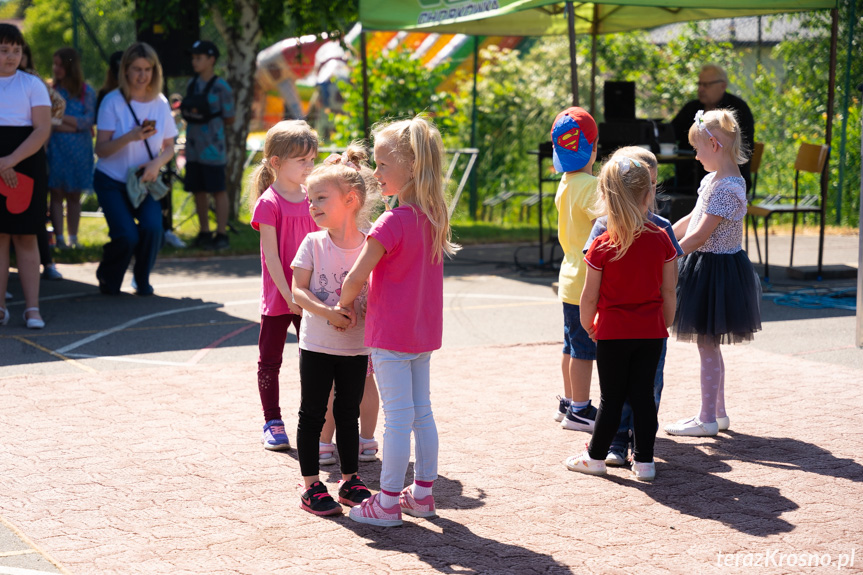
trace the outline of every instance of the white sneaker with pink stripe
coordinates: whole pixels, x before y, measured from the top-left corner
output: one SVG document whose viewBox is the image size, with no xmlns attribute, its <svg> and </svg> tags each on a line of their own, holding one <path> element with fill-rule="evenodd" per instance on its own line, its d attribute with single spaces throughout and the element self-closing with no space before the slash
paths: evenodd
<svg viewBox="0 0 863 575">
<path fill-rule="evenodd" d="M 376 494 L 361 503 L 361 504 L 350 509 L 349 516 L 352 520 L 362 523 L 386 527 L 402 525 L 401 510 L 399 504 L 386 508 L 382 507 L 380 503 L 380 495 Z"/>
<path fill-rule="evenodd" d="M 427 518 L 436 517 L 434 498 L 431 494 L 419 499 L 415 498 L 412 491 L 412 486 L 409 485 L 401 491 L 399 501 L 401 512 L 414 517 Z"/>
</svg>

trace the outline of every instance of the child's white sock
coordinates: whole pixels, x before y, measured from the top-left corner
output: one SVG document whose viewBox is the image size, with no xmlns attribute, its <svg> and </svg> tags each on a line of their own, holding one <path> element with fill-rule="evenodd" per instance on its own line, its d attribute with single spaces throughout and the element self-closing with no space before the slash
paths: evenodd
<svg viewBox="0 0 863 575">
<path fill-rule="evenodd" d="M 412 493 L 415 499 L 421 499 L 427 496 L 432 494 L 433 481 L 425 481 L 415 480 L 412 486 Z"/>
<path fill-rule="evenodd" d="M 382 489 L 379 495 L 380 502 L 382 507 L 389 508 L 395 506 L 399 504 L 399 493 L 394 493 L 386 491 Z"/>
<path fill-rule="evenodd" d="M 364 438 L 361 436 L 359 436 L 359 440 L 361 444 L 364 443 L 370 443 L 374 441 L 374 437 L 368 438 Z M 365 449 L 367 450 L 363 450 L 363 454 L 370 455 L 375 453 L 377 451 L 374 449 Z"/>
</svg>

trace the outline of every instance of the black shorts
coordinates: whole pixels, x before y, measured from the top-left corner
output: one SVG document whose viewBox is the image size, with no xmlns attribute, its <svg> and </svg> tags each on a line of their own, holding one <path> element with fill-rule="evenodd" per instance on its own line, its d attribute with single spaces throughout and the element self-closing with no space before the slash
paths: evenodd
<svg viewBox="0 0 863 575">
<path fill-rule="evenodd" d="M 196 162 L 186 162 L 184 182 L 184 189 L 188 192 L 207 192 L 214 193 L 226 191 L 226 170 L 224 165 L 209 165 Z"/>
</svg>

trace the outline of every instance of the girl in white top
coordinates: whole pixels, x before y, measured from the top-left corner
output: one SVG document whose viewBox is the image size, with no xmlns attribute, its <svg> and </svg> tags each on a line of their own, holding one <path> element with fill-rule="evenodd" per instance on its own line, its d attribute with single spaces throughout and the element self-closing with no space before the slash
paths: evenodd
<svg viewBox="0 0 863 575">
<path fill-rule="evenodd" d="M 40 225 L 43 232 L 47 203 L 47 169 L 43 146 L 50 135 L 51 126 L 50 111 L 51 102 L 46 87 L 39 78 L 18 70 L 25 43 L 20 31 L 10 24 L 0 24 L 0 178 L 2 182 L 0 189 L 0 326 L 8 323 L 10 316 L 6 306 L 6 289 L 9 275 L 10 245 L 15 245 L 19 275 L 25 300 L 24 320 L 28 328 L 39 329 L 45 326 L 39 311 L 39 254 L 36 235 Z"/>
<path fill-rule="evenodd" d="M 342 282 L 364 248 L 366 237 L 360 228 L 368 228 L 368 215 L 375 200 L 380 197 L 379 186 L 371 171 L 365 164 L 367 156 L 363 147 L 353 143 L 344 154 L 331 156 L 309 176 L 307 182 L 311 216 L 323 230 L 307 234 L 291 264 L 293 273 L 292 292 L 295 302 L 304 309 L 299 337 L 301 396 L 297 434 L 297 450 L 304 483 L 300 507 L 317 516 L 342 514 L 341 503 L 353 507 L 372 495 L 358 476 L 359 411 L 364 389 L 369 350 L 364 344 L 362 302 L 356 303 L 357 324 L 351 326 L 351 313 L 338 307 Z M 332 412 L 335 421 L 342 476 L 336 504 L 319 478 L 319 441 L 327 410 L 328 399 L 334 384 L 335 390 Z"/>
<path fill-rule="evenodd" d="M 747 210 L 746 185 L 738 167 L 747 161 L 748 152 L 743 146 L 740 127 L 732 110 L 718 109 L 707 112 L 699 111 L 689 132 L 689 140 L 696 152 L 696 157 L 708 172 L 700 184 L 697 203 L 692 213 L 674 224 L 674 231 L 685 254 L 680 260 L 674 333 L 679 341 L 697 343 L 701 364 L 701 408 L 698 415 L 667 425 L 665 429 L 668 434 L 686 436 L 714 436 L 731 426 L 725 403 L 725 367 L 720 345 L 752 341 L 753 334 L 761 329 L 760 308 L 762 293 L 760 281 L 741 245 L 744 218 Z"/>
</svg>

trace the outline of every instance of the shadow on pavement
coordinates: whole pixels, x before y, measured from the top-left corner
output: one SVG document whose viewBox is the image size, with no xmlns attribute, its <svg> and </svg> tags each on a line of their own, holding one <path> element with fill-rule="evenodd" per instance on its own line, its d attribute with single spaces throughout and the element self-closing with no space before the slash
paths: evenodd
<svg viewBox="0 0 863 575">
<path fill-rule="evenodd" d="M 707 443 L 680 443 L 664 438 L 657 438 L 656 447 L 666 461 L 657 465 L 657 481 L 651 485 L 610 475 L 610 480 L 620 484 L 626 483 L 653 498 L 656 502 L 690 516 L 720 522 L 740 532 L 759 537 L 791 532 L 797 526 L 781 518 L 782 514 L 800 508 L 795 502 L 782 495 L 778 487 L 743 484 L 724 478 L 720 474 L 731 471 L 735 462 L 753 463 L 791 471 L 802 471 L 859 482 L 863 480 L 863 466 L 851 460 L 835 458 L 831 453 L 816 445 L 789 438 L 756 437 L 728 431 L 728 436 L 721 435 Z"/>
<path fill-rule="evenodd" d="M 382 552 L 393 551 L 414 555 L 437 572 L 450 574 L 473 573 L 517 574 L 538 573 L 572 573 L 571 569 L 549 555 L 535 552 L 525 547 L 504 543 L 475 534 L 466 526 L 441 517 L 428 520 L 406 521 L 401 528 L 379 527 L 358 523 L 346 517 L 338 521 L 340 525 L 360 536 L 370 540 L 369 547 Z M 438 529 L 426 528 L 426 521 Z"/>
</svg>

